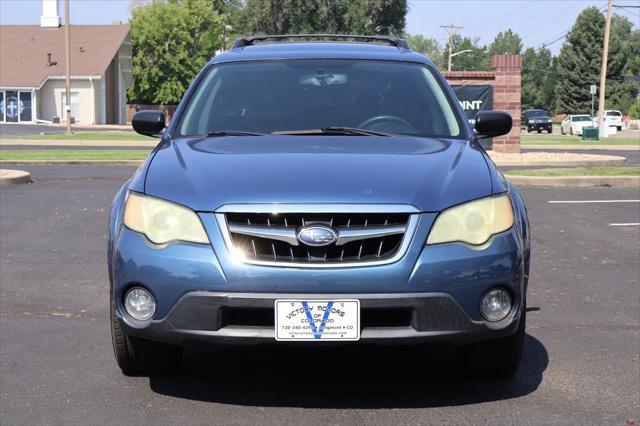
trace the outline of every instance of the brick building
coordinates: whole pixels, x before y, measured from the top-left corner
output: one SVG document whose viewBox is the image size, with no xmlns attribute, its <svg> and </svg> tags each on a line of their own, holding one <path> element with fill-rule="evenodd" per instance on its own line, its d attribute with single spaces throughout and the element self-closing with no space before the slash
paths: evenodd
<svg viewBox="0 0 640 426">
<path fill-rule="evenodd" d="M 444 72 L 445 77 L 452 86 L 466 86 L 487 85 L 493 87 L 493 102 L 492 109 L 506 111 L 513 117 L 513 127 L 509 134 L 493 139 L 493 150 L 501 152 L 520 152 L 521 85 L 522 56 L 518 55 L 497 55 L 492 58 L 491 67 L 493 71 L 460 71 Z"/>
</svg>

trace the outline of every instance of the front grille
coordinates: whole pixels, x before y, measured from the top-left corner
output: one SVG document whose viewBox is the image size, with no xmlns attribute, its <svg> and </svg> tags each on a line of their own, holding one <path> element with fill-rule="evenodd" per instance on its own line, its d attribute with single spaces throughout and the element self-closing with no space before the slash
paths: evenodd
<svg viewBox="0 0 640 426">
<path fill-rule="evenodd" d="M 266 213 L 243 213 L 227 212 L 224 216 L 224 224 L 231 244 L 248 261 L 275 263 L 293 263 L 303 265 L 315 265 L 336 266 L 360 262 L 375 262 L 389 260 L 398 254 L 408 231 L 413 231 L 413 227 L 409 229 L 412 215 L 408 213 Z M 324 226 L 336 231 L 337 241 L 323 247 L 314 247 L 297 241 L 298 230 L 311 226 Z"/>
<path fill-rule="evenodd" d="M 275 323 L 274 318 L 274 308 L 248 308 L 226 307 L 222 309 L 221 322 L 221 328 L 231 326 L 274 327 Z M 413 308 L 363 308 L 361 312 L 361 325 L 362 329 L 373 327 L 411 327 Z"/>
</svg>

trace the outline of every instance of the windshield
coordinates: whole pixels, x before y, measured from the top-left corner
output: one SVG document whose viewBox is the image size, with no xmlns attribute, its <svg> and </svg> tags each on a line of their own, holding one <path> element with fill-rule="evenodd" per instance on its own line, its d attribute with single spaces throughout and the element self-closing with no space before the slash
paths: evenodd
<svg viewBox="0 0 640 426">
<path fill-rule="evenodd" d="M 305 59 L 301 60 L 258 61 L 223 63 L 210 68 L 192 96 L 176 129 L 176 136 L 188 136 L 205 135 L 211 132 L 242 132 L 263 133 L 284 132 L 339 127 L 429 137 L 460 137 L 461 130 L 453 108 L 431 70 L 422 64 L 382 61 Z"/>
<path fill-rule="evenodd" d="M 620 117 L 621 115 L 622 114 L 618 111 L 609 111 L 604 115 L 609 116 L 615 116 Z"/>
<path fill-rule="evenodd" d="M 571 117 L 571 121 L 575 122 L 579 122 L 590 121 L 592 120 L 590 116 L 583 115 L 581 116 L 573 116 Z"/>
<path fill-rule="evenodd" d="M 540 117 L 548 117 L 548 113 L 546 111 L 542 110 L 528 110 L 530 111 L 526 111 L 524 114 L 527 118 Z"/>
</svg>

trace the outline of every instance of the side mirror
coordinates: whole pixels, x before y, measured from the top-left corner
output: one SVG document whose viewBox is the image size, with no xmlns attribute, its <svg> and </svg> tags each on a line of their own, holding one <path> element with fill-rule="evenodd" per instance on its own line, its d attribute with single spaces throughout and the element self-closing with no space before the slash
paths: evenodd
<svg viewBox="0 0 640 426">
<path fill-rule="evenodd" d="M 512 118 L 508 113 L 501 111 L 481 111 L 476 115 L 474 127 L 479 137 L 495 137 L 507 134 L 512 130 Z"/>
<path fill-rule="evenodd" d="M 138 111 L 133 117 L 132 122 L 132 128 L 138 133 L 147 136 L 157 137 L 161 134 L 165 127 L 165 113 L 160 111 L 149 110 Z"/>
</svg>

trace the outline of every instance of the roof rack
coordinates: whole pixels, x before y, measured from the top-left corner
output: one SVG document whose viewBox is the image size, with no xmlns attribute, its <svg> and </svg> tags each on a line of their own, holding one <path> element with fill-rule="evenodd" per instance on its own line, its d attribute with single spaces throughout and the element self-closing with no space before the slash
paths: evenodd
<svg viewBox="0 0 640 426">
<path fill-rule="evenodd" d="M 241 36 L 235 39 L 232 48 L 239 48 L 252 45 L 258 42 L 264 42 L 270 40 L 278 41 L 292 39 L 328 39 L 344 41 L 351 40 L 365 42 L 383 42 L 399 48 L 410 49 L 409 45 L 405 39 L 399 37 L 393 36 L 375 35 L 377 36 L 355 35 L 333 34 L 292 34 L 290 35 L 263 35 Z"/>
</svg>

